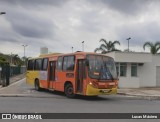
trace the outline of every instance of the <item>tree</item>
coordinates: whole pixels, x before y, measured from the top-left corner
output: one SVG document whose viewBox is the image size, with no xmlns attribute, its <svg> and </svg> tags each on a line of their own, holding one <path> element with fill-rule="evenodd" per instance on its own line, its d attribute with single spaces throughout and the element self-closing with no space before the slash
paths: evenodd
<svg viewBox="0 0 160 122">
<path fill-rule="evenodd" d="M 22 61 L 21 61 L 20 57 L 16 54 L 13 54 L 12 56 L 11 54 L 12 62 L 14 65 L 20 65 Z"/>
<path fill-rule="evenodd" d="M 160 42 L 154 42 L 156 43 L 149 42 L 145 42 L 143 46 L 144 51 L 145 49 L 145 47 L 149 47 L 150 49 L 150 53 L 155 54 L 157 54 L 160 49 Z"/>
<path fill-rule="evenodd" d="M 118 44 L 120 45 L 120 42 L 118 41 L 113 41 L 115 42 L 109 41 L 109 42 L 104 39 L 102 39 L 98 42 L 102 42 L 102 43 L 99 48 L 97 48 L 93 51 L 95 52 L 99 51 L 103 54 L 108 53 L 106 52 L 117 51 L 121 51 L 117 49 L 116 50 L 115 45 Z"/>
<path fill-rule="evenodd" d="M 18 55 L 19 54 L 13 54 L 9 55 L 11 54 L 6 54 L 0 53 L 0 58 L 1 56 L 0 60 L 1 64 L 8 63 L 16 65 L 23 65 L 24 63 Z M 2 60 L 2 58 L 3 58 L 3 59 Z"/>
<path fill-rule="evenodd" d="M 0 66 L 6 64 L 7 62 L 5 58 L 0 56 Z"/>
</svg>

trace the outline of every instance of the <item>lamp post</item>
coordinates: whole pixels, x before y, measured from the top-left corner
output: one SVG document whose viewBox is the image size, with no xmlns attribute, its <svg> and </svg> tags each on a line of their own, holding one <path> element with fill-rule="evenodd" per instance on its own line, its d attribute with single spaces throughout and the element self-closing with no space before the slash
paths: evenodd
<svg viewBox="0 0 160 122">
<path fill-rule="evenodd" d="M 132 38 L 128 37 L 130 38 L 125 39 L 128 40 L 128 53 L 129 51 L 129 40 Z"/>
<path fill-rule="evenodd" d="M 84 53 L 84 41 L 82 41 L 82 50 Z"/>
<path fill-rule="evenodd" d="M 72 54 L 73 52 L 73 46 L 72 48 Z"/>
<path fill-rule="evenodd" d="M 24 48 L 24 62 L 25 60 L 25 48 L 29 45 L 22 45 Z"/>
<path fill-rule="evenodd" d="M 5 14 L 7 13 L 5 12 L 0 12 L 0 15 Z"/>
</svg>

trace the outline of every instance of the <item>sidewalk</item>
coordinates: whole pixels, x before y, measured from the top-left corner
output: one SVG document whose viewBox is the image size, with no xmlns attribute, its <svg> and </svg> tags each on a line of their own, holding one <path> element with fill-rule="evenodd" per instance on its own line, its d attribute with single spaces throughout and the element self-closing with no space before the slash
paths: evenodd
<svg viewBox="0 0 160 122">
<path fill-rule="evenodd" d="M 130 88 L 130 89 L 128 88 L 118 89 L 118 95 L 122 95 L 132 97 L 134 97 L 146 99 L 160 99 L 160 87 L 147 87 L 143 88 Z M 10 78 L 10 84 L 14 83 L 15 82 L 20 80 L 21 79 L 25 78 L 25 74 L 19 74 L 21 75 L 17 75 Z M 2 87 L 0 84 L 0 88 Z"/>
<path fill-rule="evenodd" d="M 160 87 L 145 87 L 143 88 L 139 88 L 125 89 L 118 89 L 118 94 L 121 95 L 130 96 L 142 98 L 155 99 L 160 99 Z"/>
<path fill-rule="evenodd" d="M 10 78 L 10 84 L 14 83 L 15 82 L 20 80 L 21 79 L 25 78 L 25 74 L 21 74 L 11 77 Z M 0 85 L 0 89 L 2 86 L 3 85 Z"/>
</svg>

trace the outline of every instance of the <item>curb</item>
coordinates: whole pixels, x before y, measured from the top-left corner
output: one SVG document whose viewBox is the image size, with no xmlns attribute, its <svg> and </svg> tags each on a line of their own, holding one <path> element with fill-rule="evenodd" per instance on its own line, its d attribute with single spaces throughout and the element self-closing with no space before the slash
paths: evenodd
<svg viewBox="0 0 160 122">
<path fill-rule="evenodd" d="M 126 96 L 132 97 L 141 98 L 141 99 L 154 100 L 160 100 L 160 94 L 159 96 L 151 95 L 146 95 L 136 94 L 124 93 L 120 92 L 116 94 Z"/>
<path fill-rule="evenodd" d="M 25 76 L 25 74 L 22 74 L 18 75 L 23 77 L 21 77 L 15 76 L 11 77 L 13 78 L 18 77 L 16 80 L 12 81 L 10 79 L 10 84 L 8 86 L 2 87 L 2 85 L 0 85 L 0 90 L 2 88 L 6 88 L 13 84 L 14 83 L 20 80 L 25 78 Z M 21 75 L 24 75 L 24 76 L 23 76 Z"/>
<path fill-rule="evenodd" d="M 41 95 L 37 95 L 23 94 L 0 94 L 0 97 L 24 97 L 37 98 L 55 98 L 62 99 L 66 99 L 66 97 L 62 98 L 64 97 L 57 97 L 59 96 L 55 97 L 57 96 L 51 96 Z"/>
<path fill-rule="evenodd" d="M 54 98 L 63 99 L 67 99 L 65 97 L 63 98 L 64 97 L 54 96 L 42 95 L 38 95 L 24 94 L 0 94 L 0 97 L 24 97 L 39 98 Z M 120 93 L 116 93 L 119 95 L 128 97 L 133 98 L 137 98 L 143 100 L 160 100 L 160 96 L 150 96 L 138 95 L 132 94 Z"/>
</svg>

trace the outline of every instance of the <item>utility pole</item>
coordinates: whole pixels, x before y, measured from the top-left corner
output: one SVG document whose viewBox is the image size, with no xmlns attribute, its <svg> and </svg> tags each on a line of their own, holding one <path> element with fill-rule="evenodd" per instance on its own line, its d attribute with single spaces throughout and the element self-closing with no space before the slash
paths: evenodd
<svg viewBox="0 0 160 122">
<path fill-rule="evenodd" d="M 11 58 L 10 56 L 11 60 L 10 64 L 12 65 L 13 63 L 12 64 L 13 60 L 12 53 L 11 51 Z"/>
<path fill-rule="evenodd" d="M 73 46 L 72 48 L 72 54 L 73 52 Z"/>
<path fill-rule="evenodd" d="M 132 38 L 128 37 L 130 38 L 125 39 L 128 40 L 128 53 L 129 51 L 129 40 Z"/>
<path fill-rule="evenodd" d="M 84 41 L 82 41 L 82 50 L 84 53 Z"/>
<path fill-rule="evenodd" d="M 0 12 L 0 15 L 5 14 L 7 13 L 5 12 Z"/>
<path fill-rule="evenodd" d="M 25 48 L 29 45 L 22 45 L 24 48 L 24 61 L 26 61 L 25 56 Z"/>
</svg>

